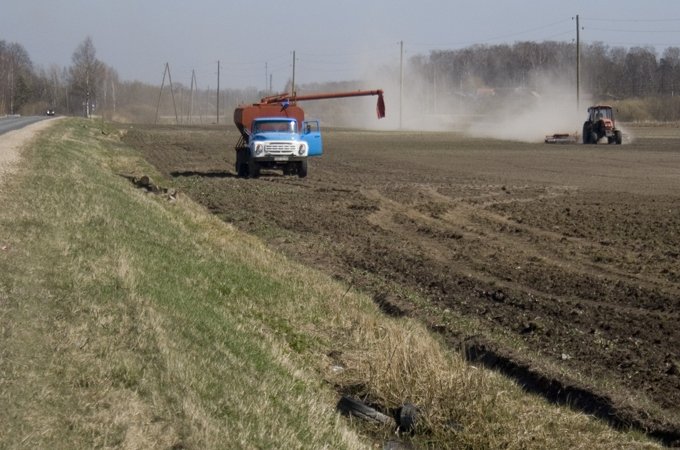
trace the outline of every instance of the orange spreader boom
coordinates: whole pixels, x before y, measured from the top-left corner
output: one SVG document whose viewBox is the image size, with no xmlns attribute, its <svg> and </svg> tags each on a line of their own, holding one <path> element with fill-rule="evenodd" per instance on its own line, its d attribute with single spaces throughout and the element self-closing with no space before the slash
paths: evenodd
<svg viewBox="0 0 680 450">
<path fill-rule="evenodd" d="M 293 103 L 293 104 L 299 101 L 342 98 L 351 97 L 378 95 L 377 108 L 376 107 L 377 113 L 379 119 L 385 117 L 385 105 L 383 95 L 383 90 L 360 91 L 355 91 L 331 93 L 321 93 L 305 95 L 300 95 L 285 93 L 262 98 L 260 101 L 261 104 L 280 104 L 288 102 Z"/>
</svg>

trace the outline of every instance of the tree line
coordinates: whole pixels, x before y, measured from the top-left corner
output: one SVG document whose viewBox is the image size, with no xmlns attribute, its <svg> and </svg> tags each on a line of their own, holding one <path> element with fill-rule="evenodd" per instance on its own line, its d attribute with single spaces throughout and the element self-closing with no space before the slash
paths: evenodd
<svg viewBox="0 0 680 450">
<path fill-rule="evenodd" d="M 24 47 L 20 44 L 0 40 L 0 116 L 18 114 L 28 115 L 43 114 L 50 108 L 58 114 L 90 117 L 94 114 L 112 120 L 147 122 L 176 120 L 183 123 L 215 122 L 217 97 L 215 90 L 188 88 L 180 83 L 160 89 L 158 85 L 134 81 L 121 80 L 116 70 L 99 59 L 92 39 L 88 36 L 73 52 L 70 66 L 62 67 L 53 64 L 47 68 L 36 67 Z M 238 103 L 259 98 L 261 92 L 253 88 L 236 90 L 222 89 L 221 94 L 221 115 L 234 108 Z M 195 117 L 188 117 L 191 111 Z"/>
<path fill-rule="evenodd" d="M 64 68 L 53 64 L 48 69 L 35 67 L 28 53 L 21 44 L 0 40 L 0 114 L 38 114 L 49 109 L 57 109 L 60 113 L 89 116 L 100 101 L 105 101 L 109 92 L 108 83 L 114 86 L 118 81 L 117 72 L 96 58 L 96 53 L 92 40 L 88 36 L 73 53 L 71 66 Z"/>
<path fill-rule="evenodd" d="M 95 114 L 111 119 L 150 122 L 164 117 L 166 121 L 192 123 L 215 121 L 216 91 L 194 89 L 175 82 L 172 90 L 136 81 L 121 81 L 116 71 L 98 59 L 92 39 L 88 37 L 74 50 L 70 66 L 41 68 L 35 66 L 26 50 L 20 44 L 0 41 L 0 114 L 38 114 L 50 108 L 61 114 L 89 116 Z M 574 85 L 576 77 L 576 45 L 572 43 L 547 41 L 492 45 L 475 45 L 461 49 L 433 51 L 426 55 L 416 55 L 410 58 L 405 69 L 404 95 L 419 96 L 427 83 L 434 86 L 432 97 L 469 96 L 485 89 L 506 90 L 526 89 L 543 91 L 551 89 L 551 84 Z M 595 101 L 621 101 L 627 99 L 644 99 L 655 102 L 672 100 L 674 106 L 672 113 L 654 110 L 655 120 L 680 120 L 680 107 L 674 99 L 680 88 L 680 47 L 668 47 L 659 56 L 652 47 L 611 47 L 601 43 L 580 45 L 580 75 L 582 92 L 590 93 Z M 255 101 L 266 93 L 254 88 L 222 90 L 220 94 L 221 114 L 228 116 L 238 103 Z M 332 90 L 338 83 L 316 83 L 308 86 L 299 86 L 298 91 Z M 398 79 L 399 67 L 390 67 L 387 77 Z"/>
<path fill-rule="evenodd" d="M 463 91 L 481 87 L 500 88 L 537 88 L 545 79 L 566 81 L 575 84 L 576 76 L 576 45 L 571 43 L 547 41 L 543 42 L 518 42 L 512 45 L 476 45 L 462 49 L 434 51 L 426 56 L 420 55 L 412 58 L 413 67 L 420 73 L 439 77 L 441 83 Z M 583 90 L 598 99 L 615 99 L 638 98 L 653 96 L 674 96 L 680 93 L 680 47 L 667 47 L 659 57 L 653 47 L 611 47 L 598 42 L 580 46 L 580 79 Z"/>
</svg>

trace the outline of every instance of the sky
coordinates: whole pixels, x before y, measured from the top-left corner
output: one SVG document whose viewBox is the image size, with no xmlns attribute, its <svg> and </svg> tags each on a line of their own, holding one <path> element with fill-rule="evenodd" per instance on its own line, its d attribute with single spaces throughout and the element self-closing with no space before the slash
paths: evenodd
<svg viewBox="0 0 680 450">
<path fill-rule="evenodd" d="M 215 88 L 217 81 L 217 61 L 220 60 L 220 81 L 223 88 L 267 87 L 270 80 L 275 91 L 281 91 L 293 73 L 293 51 L 295 55 L 296 84 L 360 79 L 365 72 L 382 66 L 399 64 L 401 41 L 406 58 L 436 50 L 457 49 L 476 44 L 490 45 L 523 41 L 574 41 L 576 34 L 575 15 L 580 17 L 582 43 L 601 42 L 611 46 L 653 46 L 659 54 L 668 46 L 680 46 L 680 0 L 577 0 L 568 2 L 557 0 L 458 1 L 348 0 L 339 1 L 279 0 L 238 1 L 222 0 L 0 0 L 0 40 L 19 43 L 25 48 L 36 66 L 47 68 L 51 65 L 69 66 L 74 49 L 89 35 L 92 39 L 99 59 L 115 69 L 122 80 L 135 80 L 160 85 L 168 62 L 174 82 L 190 85 L 193 70 L 200 89 Z"/>
</svg>

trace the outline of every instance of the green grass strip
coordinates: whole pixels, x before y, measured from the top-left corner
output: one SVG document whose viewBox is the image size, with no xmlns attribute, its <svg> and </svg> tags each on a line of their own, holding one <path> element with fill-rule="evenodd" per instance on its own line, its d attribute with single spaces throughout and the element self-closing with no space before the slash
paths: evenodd
<svg viewBox="0 0 680 450">
<path fill-rule="evenodd" d="M 24 152 L 24 168 L 3 187 L 0 240 L 7 249 L 0 254 L 0 318 L 2 326 L 0 413 L 0 447 L 51 448 L 82 448 L 116 446 L 142 448 L 357 448 L 359 440 L 336 418 L 332 394 L 315 377 L 299 369 L 288 355 L 287 341 L 295 334 L 281 317 L 266 313 L 297 300 L 295 284 L 275 279 L 214 245 L 215 233 L 224 235 L 239 252 L 244 245 L 257 249 L 260 244 L 246 237 L 192 223 L 194 212 L 186 213 L 178 203 L 137 190 L 122 174 L 141 169 L 135 156 L 86 122 L 66 120 L 53 127 Z"/>
</svg>

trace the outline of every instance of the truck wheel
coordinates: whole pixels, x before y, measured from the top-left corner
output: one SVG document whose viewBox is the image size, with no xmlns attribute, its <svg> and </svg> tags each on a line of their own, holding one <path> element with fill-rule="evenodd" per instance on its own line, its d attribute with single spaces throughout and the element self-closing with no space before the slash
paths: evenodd
<svg viewBox="0 0 680 450">
<path fill-rule="evenodd" d="M 236 168 L 237 176 L 243 178 L 247 177 L 248 174 L 247 165 L 243 163 L 237 162 L 236 164 Z"/>
<path fill-rule="evenodd" d="M 248 176 L 251 178 L 255 178 L 259 177 L 260 173 L 260 169 L 259 164 L 255 161 L 250 160 L 247 166 L 248 172 Z"/>
<path fill-rule="evenodd" d="M 248 148 L 239 147 L 236 152 L 236 158 L 235 167 L 238 177 L 242 177 L 244 178 L 248 176 Z"/>
<path fill-rule="evenodd" d="M 621 130 L 615 130 L 615 142 L 617 145 L 621 145 L 622 143 L 622 134 Z"/>
<path fill-rule="evenodd" d="M 308 168 L 307 160 L 304 160 L 299 162 L 298 171 L 298 175 L 300 178 L 304 178 L 307 176 Z"/>
</svg>

